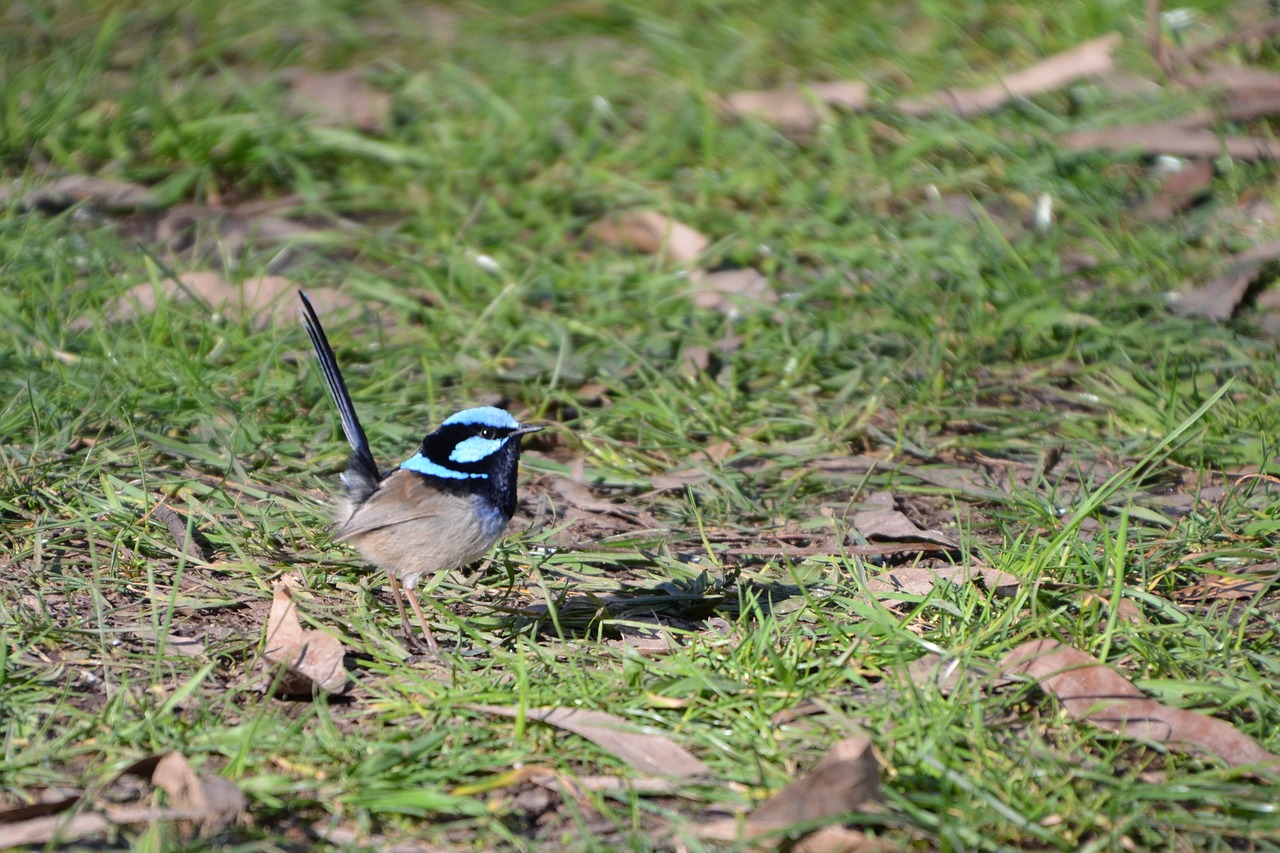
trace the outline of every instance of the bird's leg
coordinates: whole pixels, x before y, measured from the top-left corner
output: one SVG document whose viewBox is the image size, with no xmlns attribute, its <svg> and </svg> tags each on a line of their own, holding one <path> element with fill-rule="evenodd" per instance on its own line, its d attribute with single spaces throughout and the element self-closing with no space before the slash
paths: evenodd
<svg viewBox="0 0 1280 853">
<path fill-rule="evenodd" d="M 417 597 L 415 590 L 406 587 L 405 592 L 422 628 L 424 631 L 424 636 L 428 646 L 433 653 L 438 653 L 439 649 L 432 632 L 426 620 Z"/>
<path fill-rule="evenodd" d="M 422 650 L 422 645 L 417 638 L 408 619 L 400 589 L 400 584 L 395 574 L 389 573 L 390 584 L 401 621 L 405 639 L 411 650 L 417 652 Z M 404 591 L 409 597 L 414 609 L 425 632 L 427 647 L 431 652 L 438 652 L 438 647 L 424 618 L 415 594 L 409 588 Z"/>
</svg>

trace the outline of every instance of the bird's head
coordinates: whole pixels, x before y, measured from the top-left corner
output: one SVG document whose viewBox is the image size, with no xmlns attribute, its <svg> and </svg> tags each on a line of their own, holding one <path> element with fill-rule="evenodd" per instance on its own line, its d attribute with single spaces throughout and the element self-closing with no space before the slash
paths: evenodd
<svg viewBox="0 0 1280 853">
<path fill-rule="evenodd" d="M 463 410 L 447 418 L 439 427 L 424 438 L 418 452 L 400 466 L 436 479 L 443 486 L 453 485 L 466 486 L 468 491 L 488 493 L 499 506 L 514 511 L 516 475 L 521 436 L 544 429 L 538 425 L 520 424 L 508 411 L 490 406 Z"/>
</svg>

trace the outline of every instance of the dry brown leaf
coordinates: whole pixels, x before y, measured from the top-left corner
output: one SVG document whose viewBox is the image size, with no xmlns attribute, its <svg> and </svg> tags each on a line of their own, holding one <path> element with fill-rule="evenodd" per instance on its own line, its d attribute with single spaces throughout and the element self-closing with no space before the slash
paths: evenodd
<svg viewBox="0 0 1280 853">
<path fill-rule="evenodd" d="M 687 486 L 705 482 L 712 476 L 707 470 L 698 468 L 689 468 L 652 476 L 650 481 L 652 489 L 660 491 L 682 490 Z"/>
<path fill-rule="evenodd" d="M 953 548 L 960 547 L 955 539 L 938 530 L 928 530 L 922 529 L 901 512 L 891 508 L 865 510 L 854 513 L 848 520 L 860 535 L 869 540 L 921 541 Z"/>
<path fill-rule="evenodd" d="M 892 671 L 898 686 L 916 689 L 937 689 L 941 694 L 949 696 L 963 686 L 979 682 L 986 688 L 1000 687 L 1015 683 L 1015 679 L 1005 676 L 992 677 L 990 666 L 933 653 L 929 653 L 905 666 Z"/>
<path fill-rule="evenodd" d="M 266 628 L 266 642 L 264 656 L 268 661 L 286 666 L 288 674 L 302 679 L 299 683 L 291 683 L 287 678 L 280 688 L 283 692 L 291 694 L 310 694 L 312 683 L 328 692 L 338 692 L 347 684 L 347 674 L 344 664 L 345 649 L 337 638 L 317 630 L 304 629 L 298 619 L 291 591 L 285 583 L 277 583 L 274 590 L 273 601 Z"/>
<path fill-rule="evenodd" d="M 154 205 L 149 188 L 139 184 L 86 175 L 68 175 L 55 179 L 47 184 L 24 190 L 23 182 L 16 182 L 8 187 L 0 188 L 0 205 L 7 205 L 17 196 L 22 207 L 62 210 L 77 203 L 86 202 L 108 212 L 129 212 Z"/>
<path fill-rule="evenodd" d="M 1017 577 L 1009 573 L 989 567 L 952 566 L 935 568 L 913 566 L 889 570 L 869 579 L 867 583 L 868 590 L 874 594 L 899 592 L 914 595 L 927 595 L 941 580 L 957 585 L 978 581 L 985 588 L 1001 596 L 1011 596 L 1018 590 L 1020 583 Z"/>
<path fill-rule="evenodd" d="M 861 809 L 879 800 L 879 763 L 869 736 L 863 735 L 837 742 L 810 771 L 761 804 L 741 823 L 734 819 L 722 819 L 706 823 L 698 830 L 701 837 L 713 840 L 734 841 L 757 838 L 763 835 L 783 832 L 798 824 L 811 824 L 826 819 L 834 819 Z"/>
<path fill-rule="evenodd" d="M 165 792 L 168 797 L 168 805 L 164 808 L 107 808 L 107 815 L 117 822 L 128 823 L 167 819 L 199 821 L 199 834 L 208 834 L 235 821 L 244 810 L 246 803 L 244 795 L 232 782 L 219 776 L 208 776 L 196 773 L 182 753 L 174 751 L 161 756 L 153 762 L 149 759 L 134 765 L 128 772 L 147 777 L 141 768 L 151 766 L 149 776 L 151 783 Z"/>
<path fill-rule="evenodd" d="M 246 803 L 243 793 L 232 783 L 222 777 L 201 775 L 195 772 L 181 753 L 171 752 L 139 760 L 122 772 L 117 779 L 126 775 L 136 776 L 164 790 L 170 800 L 168 806 L 124 805 L 104 799 L 94 804 L 95 811 L 85 811 L 75 814 L 63 814 L 81 802 L 81 796 L 64 797 L 58 800 L 0 812 L 0 849 L 55 841 L 63 844 L 106 832 L 112 824 L 146 823 L 156 821 L 187 821 L 198 824 L 200 834 L 212 832 L 235 821 L 244 811 Z"/>
<path fill-rule="evenodd" d="M 1219 321 L 1227 320 L 1232 316 L 1251 286 L 1268 263 L 1280 260 L 1280 240 L 1261 244 L 1234 257 L 1224 273 L 1199 287 L 1192 288 L 1179 295 L 1171 307 L 1175 313 L 1192 316 L 1200 316 Z"/>
<path fill-rule="evenodd" d="M 639 518 L 637 514 L 626 509 L 625 505 L 617 504 L 605 499 L 596 498 L 587 484 L 566 477 L 554 476 L 551 480 L 552 489 L 560 497 L 577 509 L 587 513 L 619 516 L 628 520 L 635 521 Z"/>
<path fill-rule="evenodd" d="M 184 637 L 171 633 L 162 635 L 149 627 L 139 627 L 133 629 L 130 633 L 137 637 L 154 643 L 167 653 L 170 652 L 187 657 L 203 657 L 205 653 L 205 645 L 197 639 Z"/>
<path fill-rule="evenodd" d="M 1274 115 L 1280 111 L 1280 74 L 1262 69 L 1215 64 L 1206 72 L 1183 78 L 1182 82 L 1195 88 L 1216 89 L 1215 109 L 1204 111 L 1204 125 L 1216 120 L 1241 122 Z"/>
<path fill-rule="evenodd" d="M 258 326 L 296 322 L 295 307 L 297 284 L 290 279 L 280 276 L 265 276 L 246 279 L 238 284 L 227 281 L 221 274 L 211 271 L 194 271 L 181 274 L 177 280 L 166 279 L 157 285 L 148 282 L 133 287 L 106 311 L 108 321 L 117 322 L 149 314 L 155 311 L 161 300 L 181 300 L 195 296 L 212 310 L 237 319 L 253 319 Z M 330 290 L 309 291 L 313 303 L 321 313 L 330 314 L 348 305 L 349 301 Z"/>
<path fill-rule="evenodd" d="M 1102 129 L 1078 131 L 1061 136 L 1058 141 L 1060 146 L 1071 149 L 1097 149 L 1122 152 L 1133 151 L 1149 155 L 1165 155 L 1202 158 L 1216 158 L 1224 155 L 1244 160 L 1268 160 L 1280 158 L 1280 143 L 1266 137 L 1221 135 L 1211 129 L 1188 127 L 1181 122 L 1162 122 L 1158 123 L 1126 125 Z"/>
<path fill-rule="evenodd" d="M 829 825 L 820 828 L 789 847 L 790 853 L 879 853 L 885 851 L 902 849 L 900 844 L 881 839 L 872 838 L 857 830 L 841 826 Z"/>
<path fill-rule="evenodd" d="M 690 274 L 690 284 L 693 301 L 697 307 L 717 311 L 732 318 L 740 316 L 745 309 L 756 309 L 777 304 L 778 297 L 765 276 L 753 268 L 721 270 L 709 273 L 699 270 Z"/>
<path fill-rule="evenodd" d="M 717 105 L 721 112 L 734 117 L 753 117 L 776 126 L 783 133 L 800 134 L 810 132 L 829 116 L 829 107 L 855 112 L 865 109 L 868 102 L 869 87 L 862 81 L 849 81 L 816 82 L 767 90 L 735 92 L 724 97 Z"/>
<path fill-rule="evenodd" d="M 1121 597 L 1115 607 L 1117 619 L 1136 625 L 1147 625 L 1147 620 L 1138 606 L 1132 599 Z M 1082 610 L 1095 607 L 1105 612 L 1110 612 L 1112 606 L 1109 595 L 1092 591 L 1082 591 L 1075 596 L 1079 603 Z"/>
<path fill-rule="evenodd" d="M 692 264 L 710 245 L 708 238 L 692 228 L 655 211 L 647 210 L 636 210 L 608 215 L 587 227 L 587 235 L 599 242 L 648 254 L 659 255 L 665 260 L 679 264 Z"/>
<path fill-rule="evenodd" d="M 1213 601 L 1252 599 L 1262 594 L 1280 579 L 1280 568 L 1274 560 L 1250 567 L 1247 572 L 1243 571 L 1227 575 L 1216 575 L 1208 577 L 1196 584 L 1178 592 L 1177 600 L 1184 603 L 1203 603 Z"/>
<path fill-rule="evenodd" d="M 628 653 L 644 657 L 656 657 L 672 653 L 677 647 L 672 641 L 671 635 L 657 626 L 652 629 L 644 629 L 627 626 L 619 627 L 620 638 L 606 640 L 605 644 L 610 647 Z"/>
<path fill-rule="evenodd" d="M 1023 98 L 1060 88 L 1081 79 L 1107 74 L 1114 69 L 1113 51 L 1122 41 L 1120 33 L 1111 33 L 1050 57 L 1027 68 L 1007 75 L 998 84 L 967 90 L 947 89 L 918 100 L 906 99 L 896 102 L 897 109 L 909 115 L 924 116 L 942 108 L 965 117 L 995 110 L 1016 98 Z"/>
<path fill-rule="evenodd" d="M 60 814 L 9 821 L 0 814 L 0 849 L 38 845 L 46 845 L 53 841 L 63 845 L 85 838 L 105 833 L 112 825 L 104 815 L 91 812 L 75 814 Z"/>
<path fill-rule="evenodd" d="M 666 736 L 638 731 L 633 724 L 620 717 L 603 712 L 568 708 L 530 708 L 522 710 L 514 706 L 466 705 L 470 709 L 493 715 L 514 718 L 522 716 L 549 724 L 586 738 L 611 754 L 646 774 L 658 776 L 686 777 L 703 775 L 711 772 L 706 764 Z"/>
<path fill-rule="evenodd" d="M 1210 189 L 1215 175 L 1213 164 L 1209 159 L 1193 159 L 1178 171 L 1168 176 L 1151 199 L 1144 203 L 1135 215 L 1146 221 L 1154 221 L 1167 218 L 1185 209 Z"/>
<path fill-rule="evenodd" d="M 390 95 L 369 85 L 362 70 L 350 69 L 333 72 L 315 72 L 293 69 L 285 74 L 290 86 L 289 103 L 294 112 L 309 116 L 315 125 L 329 127 L 353 126 L 364 131 L 373 132 L 381 130 L 388 125 L 391 117 L 392 99 Z"/>
<path fill-rule="evenodd" d="M 1001 664 L 1001 670 L 1010 675 L 1026 675 L 1038 681 L 1043 690 L 1057 698 L 1070 716 L 1129 737 L 1159 742 L 1175 748 L 1216 755 L 1232 767 L 1280 763 L 1280 757 L 1265 750 L 1254 740 L 1228 723 L 1198 712 L 1170 707 L 1148 698 L 1128 680 L 1083 652 L 1050 640 L 1038 640 L 1021 644 L 1006 655 Z"/>
</svg>

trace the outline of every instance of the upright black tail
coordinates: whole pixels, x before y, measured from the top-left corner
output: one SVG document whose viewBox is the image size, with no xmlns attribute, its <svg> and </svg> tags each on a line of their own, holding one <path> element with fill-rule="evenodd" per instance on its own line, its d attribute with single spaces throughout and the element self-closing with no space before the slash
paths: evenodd
<svg viewBox="0 0 1280 853">
<path fill-rule="evenodd" d="M 343 479 L 349 491 L 357 495 L 357 500 L 365 496 L 375 488 L 380 479 L 380 474 L 341 373 L 335 356 L 316 313 L 304 292 L 300 290 L 299 294 L 303 307 L 304 326 L 313 346 L 332 398 L 339 414 L 343 431 L 352 449 L 347 473 Z"/>
</svg>

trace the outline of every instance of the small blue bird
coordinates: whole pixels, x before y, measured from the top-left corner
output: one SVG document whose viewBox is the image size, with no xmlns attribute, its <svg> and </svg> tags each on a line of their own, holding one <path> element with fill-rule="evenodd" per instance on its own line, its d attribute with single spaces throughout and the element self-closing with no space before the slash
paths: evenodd
<svg viewBox="0 0 1280 853">
<path fill-rule="evenodd" d="M 505 410 L 489 406 L 463 410 L 444 420 L 436 430 L 426 435 L 416 453 L 396 469 L 385 473 L 378 469 L 332 349 L 315 312 L 304 292 L 300 291 L 305 329 L 312 343 L 352 451 L 347 470 L 340 476 L 346 492 L 336 514 L 336 540 L 352 543 L 369 562 L 387 571 L 408 643 L 417 646 L 398 587 L 403 586 L 432 652 L 439 650 L 414 590 L 422 576 L 466 566 L 482 558 L 500 537 L 515 511 L 517 496 L 517 475 L 521 436 L 544 429 L 537 425 L 521 425 Z"/>
</svg>

